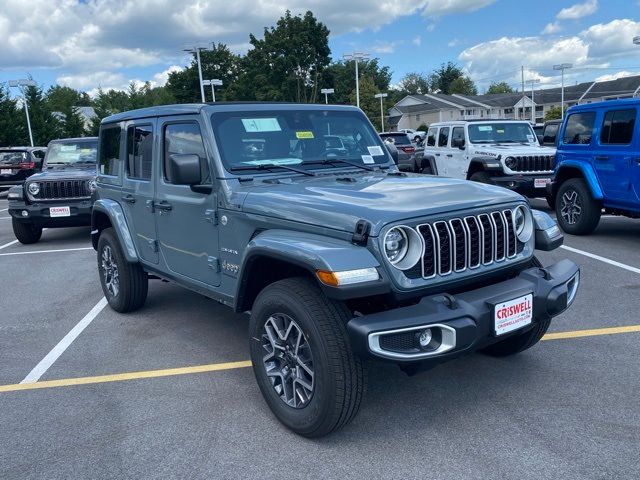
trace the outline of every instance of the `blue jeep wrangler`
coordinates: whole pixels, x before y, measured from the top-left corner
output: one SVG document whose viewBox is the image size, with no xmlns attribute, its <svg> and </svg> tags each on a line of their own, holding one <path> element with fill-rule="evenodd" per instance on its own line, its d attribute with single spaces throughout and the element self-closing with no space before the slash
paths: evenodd
<svg viewBox="0 0 640 480">
<path fill-rule="evenodd" d="M 558 223 L 565 232 L 577 235 L 584 235 L 593 232 L 598 225 L 602 212 L 640 219 L 640 134 L 636 119 L 640 105 L 640 99 L 623 99 L 575 106 L 568 110 L 566 119 L 561 127 L 558 144 L 554 180 L 548 187 L 555 202 Z"/>
</svg>

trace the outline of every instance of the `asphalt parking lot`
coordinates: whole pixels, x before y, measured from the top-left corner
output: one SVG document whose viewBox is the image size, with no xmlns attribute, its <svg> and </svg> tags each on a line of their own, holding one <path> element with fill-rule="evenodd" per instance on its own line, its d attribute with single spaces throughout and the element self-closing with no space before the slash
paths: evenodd
<svg viewBox="0 0 640 480">
<path fill-rule="evenodd" d="M 640 477 L 640 243 L 640 221 L 605 216 L 594 236 L 565 238 L 566 248 L 539 255 L 544 264 L 567 256 L 581 266 L 582 284 L 574 307 L 553 322 L 550 334 L 539 345 L 515 357 L 503 359 L 472 355 L 414 377 L 407 377 L 391 364 L 369 364 L 369 385 L 360 414 L 348 428 L 320 440 L 308 440 L 291 433 L 277 422 L 261 397 L 248 363 L 247 318 L 203 297 L 167 283 L 152 281 L 146 306 L 139 313 L 120 315 L 104 307 L 88 228 L 45 231 L 41 242 L 26 247 L 14 241 L 5 198 L 0 200 L 0 283 L 2 287 L 0 334 L 0 478 L 337 478 L 408 478 L 603 479 Z"/>
</svg>

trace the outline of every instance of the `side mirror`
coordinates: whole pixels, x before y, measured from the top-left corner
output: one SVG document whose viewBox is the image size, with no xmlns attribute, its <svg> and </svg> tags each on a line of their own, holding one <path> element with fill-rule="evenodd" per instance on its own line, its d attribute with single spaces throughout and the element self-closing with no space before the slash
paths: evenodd
<svg viewBox="0 0 640 480">
<path fill-rule="evenodd" d="M 385 142 L 385 145 L 390 154 L 393 159 L 395 164 L 397 165 L 398 163 L 398 150 L 396 146 L 393 143 Z"/>
<path fill-rule="evenodd" d="M 551 251 L 559 247 L 563 244 L 564 237 L 562 232 L 557 225 L 556 221 L 546 213 L 538 210 L 532 210 L 535 233 L 535 249 L 545 251 Z"/>
<path fill-rule="evenodd" d="M 171 154 L 166 168 L 167 169 L 166 174 L 169 181 L 174 184 L 183 185 L 195 185 L 200 184 L 202 180 L 201 175 L 201 165 L 200 156 L 193 154 Z"/>
<path fill-rule="evenodd" d="M 461 149 L 461 150 L 465 148 L 465 143 L 464 139 L 460 138 L 453 138 L 452 141 L 452 147 Z"/>
<path fill-rule="evenodd" d="M 544 141 L 544 139 L 543 135 L 539 134 L 537 136 L 538 143 L 541 145 L 543 145 Z"/>
</svg>

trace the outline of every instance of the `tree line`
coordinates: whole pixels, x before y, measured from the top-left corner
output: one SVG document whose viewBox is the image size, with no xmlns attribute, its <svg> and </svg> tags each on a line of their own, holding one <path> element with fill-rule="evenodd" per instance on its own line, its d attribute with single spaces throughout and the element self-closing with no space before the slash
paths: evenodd
<svg viewBox="0 0 640 480">
<path fill-rule="evenodd" d="M 333 88 L 335 93 L 330 95 L 329 102 L 339 104 L 356 104 L 354 62 L 332 59 L 329 44 L 329 29 L 309 11 L 302 15 L 293 15 L 288 10 L 274 25 L 264 29 L 261 39 L 251 33 L 248 38 L 252 48 L 244 55 L 235 54 L 223 43 L 212 44 L 212 49 L 200 51 L 203 79 L 221 79 L 224 85 L 216 88 L 216 101 L 284 101 L 308 103 L 324 102 L 321 88 Z M 99 89 L 93 98 L 84 92 L 65 86 L 55 85 L 45 90 L 39 86 L 24 88 L 23 93 L 28 104 L 35 144 L 46 145 L 51 139 L 97 134 L 101 120 L 106 116 L 128 110 L 173 103 L 192 103 L 201 101 L 197 62 L 194 55 L 190 64 L 180 71 L 170 73 L 166 85 L 153 87 L 150 82 L 141 85 L 133 83 L 124 91 L 112 89 L 106 90 Z M 406 74 L 396 87 L 390 88 L 392 73 L 389 67 L 381 65 L 378 58 L 361 60 L 359 67 L 360 89 L 360 106 L 376 126 L 380 126 L 380 103 L 373 95 L 382 92 L 388 93 L 385 110 L 408 94 L 443 93 L 477 94 L 477 87 L 458 65 L 449 61 L 429 74 L 414 72 Z M 21 100 L 9 96 L 8 88 L 0 84 L 0 146 L 28 145 L 28 133 Z M 93 107 L 97 116 L 86 126 L 77 110 L 83 106 Z M 500 91 L 510 87 L 504 83 L 489 87 Z M 206 99 L 211 100 L 210 90 L 205 87 Z"/>
</svg>

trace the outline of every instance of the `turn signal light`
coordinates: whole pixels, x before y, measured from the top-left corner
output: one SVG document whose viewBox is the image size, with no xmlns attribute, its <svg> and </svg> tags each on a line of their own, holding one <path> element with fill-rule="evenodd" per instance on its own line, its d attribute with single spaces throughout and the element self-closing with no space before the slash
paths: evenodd
<svg viewBox="0 0 640 480">
<path fill-rule="evenodd" d="M 337 287 L 347 285 L 378 280 L 380 278 L 377 269 L 373 267 L 367 268 L 335 272 L 322 270 L 318 270 L 316 274 L 319 280 L 326 285 Z"/>
</svg>

